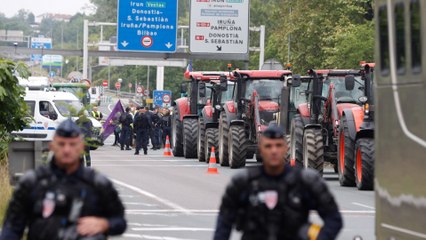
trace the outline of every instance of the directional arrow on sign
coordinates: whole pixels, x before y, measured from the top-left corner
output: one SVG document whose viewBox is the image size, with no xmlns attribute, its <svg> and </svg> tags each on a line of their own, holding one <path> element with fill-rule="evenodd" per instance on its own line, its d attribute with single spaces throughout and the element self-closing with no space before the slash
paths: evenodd
<svg viewBox="0 0 426 240">
<path fill-rule="evenodd" d="M 217 51 L 222 51 L 222 46 L 215 46 L 217 47 Z"/>
<path fill-rule="evenodd" d="M 169 42 L 166 44 L 164 45 L 169 49 L 174 45 Z"/>
<path fill-rule="evenodd" d="M 121 41 L 121 45 L 124 47 L 126 47 L 129 43 L 127 41 L 123 41 L 122 43 Z"/>
</svg>

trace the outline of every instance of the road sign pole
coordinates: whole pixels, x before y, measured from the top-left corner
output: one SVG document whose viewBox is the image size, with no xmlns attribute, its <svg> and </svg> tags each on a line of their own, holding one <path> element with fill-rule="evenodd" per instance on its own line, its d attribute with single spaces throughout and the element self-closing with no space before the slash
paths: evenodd
<svg viewBox="0 0 426 240">
<path fill-rule="evenodd" d="M 84 20 L 83 34 L 83 79 L 87 79 L 88 75 L 88 28 L 89 22 L 86 18 L 86 20 Z"/>
<path fill-rule="evenodd" d="M 164 66 L 157 66 L 157 71 L 156 86 L 156 90 L 163 90 L 164 86 Z"/>
<path fill-rule="evenodd" d="M 261 25 L 260 28 L 260 46 L 259 63 L 259 69 L 260 71 L 264 63 L 264 57 L 265 39 L 265 25 Z"/>
</svg>

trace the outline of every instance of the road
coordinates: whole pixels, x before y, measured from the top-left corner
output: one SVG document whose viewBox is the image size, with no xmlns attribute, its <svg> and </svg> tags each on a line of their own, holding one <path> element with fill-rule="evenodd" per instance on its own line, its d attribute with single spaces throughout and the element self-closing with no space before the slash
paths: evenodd
<svg viewBox="0 0 426 240">
<path fill-rule="evenodd" d="M 113 180 L 126 207 L 126 215 L 129 225 L 125 234 L 121 237 L 113 239 L 169 239 L 173 240 L 188 239 L 212 239 L 216 219 L 221 197 L 228 182 L 233 175 L 242 170 L 235 170 L 219 166 L 219 174 L 215 175 L 207 174 L 207 163 L 200 163 L 194 159 L 187 159 L 175 157 L 163 157 L 163 150 L 151 151 L 147 156 L 141 155 L 135 156 L 133 151 L 122 151 L 117 147 L 111 146 L 113 139 L 109 138 L 104 146 L 92 152 L 93 166 Z M 359 234 L 363 239 L 374 239 L 374 192 L 359 191 L 354 188 L 348 188 L 340 187 L 336 175 L 327 168 L 325 178 L 338 203 L 344 218 L 344 228 L 338 239 L 351 239 Z M 318 216 L 312 212 L 311 217 L 312 221 L 320 223 Z M 239 239 L 240 234 L 233 232 L 232 239 Z M 255 160 L 250 160 L 248 166 L 256 166 Z M 103 107 L 102 111 L 108 113 L 107 107 Z"/>
</svg>

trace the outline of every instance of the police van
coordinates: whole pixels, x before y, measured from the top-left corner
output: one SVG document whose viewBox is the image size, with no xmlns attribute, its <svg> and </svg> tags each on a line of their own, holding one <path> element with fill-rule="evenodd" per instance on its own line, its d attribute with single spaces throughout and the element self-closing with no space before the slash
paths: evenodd
<svg viewBox="0 0 426 240">
<path fill-rule="evenodd" d="M 48 141 L 52 140 L 57 126 L 64 120 L 71 116 L 73 120 L 78 120 L 78 113 L 83 109 L 83 105 L 75 95 L 69 92 L 64 92 L 52 90 L 48 88 L 45 88 L 41 90 L 29 90 L 27 86 L 25 97 L 24 95 L 24 100 L 28 106 L 30 121 L 29 125 L 21 131 L 11 133 L 15 136 L 30 141 L 40 141 L 38 140 Z M 100 122 L 93 118 L 89 117 L 93 124 L 92 135 L 92 139 L 91 143 L 94 145 L 93 149 L 96 149 L 100 145 L 102 145 L 102 126 Z"/>
</svg>

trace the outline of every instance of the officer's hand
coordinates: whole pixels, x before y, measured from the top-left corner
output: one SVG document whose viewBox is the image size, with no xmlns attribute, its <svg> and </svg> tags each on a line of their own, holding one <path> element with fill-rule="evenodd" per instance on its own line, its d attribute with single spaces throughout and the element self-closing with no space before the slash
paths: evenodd
<svg viewBox="0 0 426 240">
<path fill-rule="evenodd" d="M 79 234 L 83 236 L 91 236 L 104 233 L 108 230 L 109 226 L 109 224 L 107 220 L 103 218 L 93 217 L 83 217 L 79 219 L 77 229 Z"/>
</svg>

